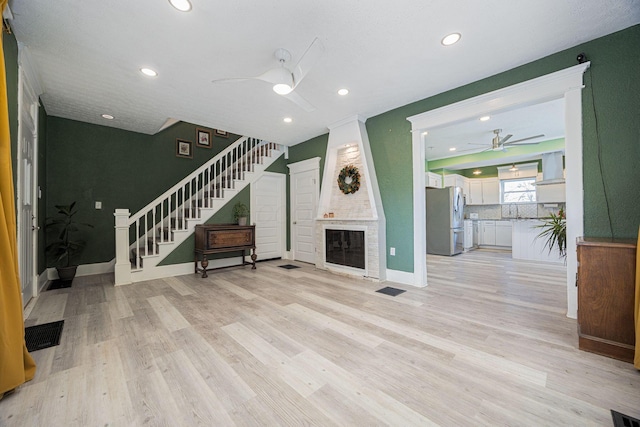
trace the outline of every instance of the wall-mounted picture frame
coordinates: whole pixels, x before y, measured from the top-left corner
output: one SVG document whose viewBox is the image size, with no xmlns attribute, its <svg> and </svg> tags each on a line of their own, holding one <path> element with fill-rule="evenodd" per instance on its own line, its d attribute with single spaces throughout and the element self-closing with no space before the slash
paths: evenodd
<svg viewBox="0 0 640 427">
<path fill-rule="evenodd" d="M 192 150 L 193 142 L 177 138 L 176 141 L 176 156 L 184 158 L 193 158 L 193 152 Z"/>
<path fill-rule="evenodd" d="M 196 128 L 196 145 L 200 147 L 209 148 L 213 147 L 212 146 L 212 132 L 209 130 L 200 128 Z"/>
<path fill-rule="evenodd" d="M 229 135 L 227 131 L 219 130 L 220 129 L 215 129 L 214 131 L 214 135 L 218 137 L 222 137 L 227 138 L 229 137 Z"/>
</svg>

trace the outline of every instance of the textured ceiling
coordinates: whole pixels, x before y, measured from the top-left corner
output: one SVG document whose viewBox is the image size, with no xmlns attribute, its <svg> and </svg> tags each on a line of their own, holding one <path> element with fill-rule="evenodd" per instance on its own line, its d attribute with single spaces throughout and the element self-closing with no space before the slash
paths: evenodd
<svg viewBox="0 0 640 427">
<path fill-rule="evenodd" d="M 57 0 L 13 0 L 9 2 L 13 17 L 11 24 L 18 41 L 28 48 L 43 88 L 42 101 L 49 115 L 153 134 L 170 118 L 292 145 L 326 132 L 329 124 L 357 114 L 369 117 L 532 61 L 558 51 L 640 23 L 640 1 L 636 0 L 538 0 L 534 1 L 492 0 L 396 0 L 342 1 L 260 0 L 217 2 L 206 0 L 192 0 L 194 10 L 185 14 L 174 9 L 167 0 Z M 258 75 L 277 65 L 273 52 L 280 47 L 290 50 L 295 63 L 315 37 L 320 38 L 325 48 L 324 55 L 295 90 L 317 108 L 308 113 L 289 100 L 275 94 L 268 83 L 254 80 L 214 85 L 212 79 Z M 462 32 L 462 40 L 452 47 L 441 46 L 440 39 L 450 32 Z M 146 66 L 156 69 L 160 75 L 152 79 L 142 76 L 137 69 Z M 352 92 L 341 98 L 335 92 L 343 86 Z M 106 112 L 116 118 L 109 122 L 99 117 Z M 282 122 L 286 115 L 294 120 L 290 125 Z M 514 133 L 505 123 L 504 131 Z"/>
</svg>

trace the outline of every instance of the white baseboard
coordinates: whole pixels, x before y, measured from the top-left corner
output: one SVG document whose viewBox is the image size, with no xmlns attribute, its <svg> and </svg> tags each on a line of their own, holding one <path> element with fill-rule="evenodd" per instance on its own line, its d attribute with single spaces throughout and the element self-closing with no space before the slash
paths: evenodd
<svg viewBox="0 0 640 427">
<path fill-rule="evenodd" d="M 415 280 L 414 273 L 407 272 L 395 270 L 387 269 L 386 272 L 386 280 L 389 281 L 411 286 L 416 286 Z"/>
<path fill-rule="evenodd" d="M 291 251 L 285 251 L 282 258 L 284 260 L 290 260 L 294 259 L 292 257 Z"/>
<path fill-rule="evenodd" d="M 47 269 L 45 269 L 39 276 L 38 274 L 37 287 L 37 294 L 39 295 L 46 287 L 49 282 L 48 274 L 49 274 Z"/>
</svg>

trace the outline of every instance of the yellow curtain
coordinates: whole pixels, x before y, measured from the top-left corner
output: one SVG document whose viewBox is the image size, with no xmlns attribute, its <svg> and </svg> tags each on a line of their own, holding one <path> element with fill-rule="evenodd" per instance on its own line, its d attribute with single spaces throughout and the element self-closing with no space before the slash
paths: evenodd
<svg viewBox="0 0 640 427">
<path fill-rule="evenodd" d="M 8 392 L 34 377 L 36 368 L 33 360 L 27 351 L 24 338 L 24 329 L 23 314 L 16 245 L 16 218 L 11 156 L 11 147 L 9 127 L 7 91 L 3 44 L 0 39 L 0 399 Z M 3 12 L 8 0 L 0 0 L 0 14 Z"/>
<path fill-rule="evenodd" d="M 635 291 L 635 304 L 634 309 L 635 331 L 636 336 L 635 345 L 635 351 L 634 364 L 635 368 L 640 370 L 640 226 L 639 228 L 638 237 L 638 241 L 636 249 L 636 268 Z"/>
</svg>

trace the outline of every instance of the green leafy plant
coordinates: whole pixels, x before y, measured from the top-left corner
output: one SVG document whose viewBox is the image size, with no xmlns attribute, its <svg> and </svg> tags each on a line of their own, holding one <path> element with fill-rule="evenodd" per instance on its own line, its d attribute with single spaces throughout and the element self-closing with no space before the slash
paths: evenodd
<svg viewBox="0 0 640 427">
<path fill-rule="evenodd" d="M 234 206 L 233 209 L 233 213 L 234 219 L 236 222 L 241 218 L 247 218 L 249 214 L 249 209 L 245 204 L 241 202 L 237 202 Z"/>
<path fill-rule="evenodd" d="M 566 237 L 566 216 L 563 208 L 559 208 L 558 215 L 551 213 L 549 217 L 543 218 L 543 223 L 535 227 L 541 228 L 541 232 L 536 237 L 536 239 L 541 238 L 545 239 L 545 245 L 551 253 L 554 247 L 558 248 L 561 257 L 566 258 L 566 248 L 567 244 Z"/>
<path fill-rule="evenodd" d="M 57 239 L 46 246 L 46 251 L 52 256 L 59 267 L 69 267 L 73 258 L 81 253 L 87 242 L 73 238 L 81 227 L 94 227 L 90 224 L 76 222 L 73 217 L 77 214 L 77 209 L 75 209 L 76 201 L 68 205 L 54 205 L 58 212 L 58 216 L 47 218 L 46 227 L 57 231 Z"/>
</svg>

